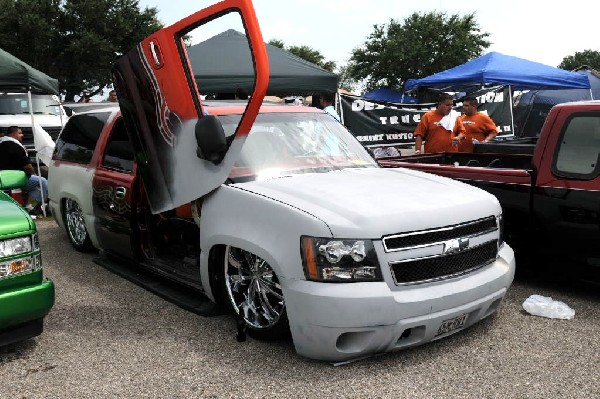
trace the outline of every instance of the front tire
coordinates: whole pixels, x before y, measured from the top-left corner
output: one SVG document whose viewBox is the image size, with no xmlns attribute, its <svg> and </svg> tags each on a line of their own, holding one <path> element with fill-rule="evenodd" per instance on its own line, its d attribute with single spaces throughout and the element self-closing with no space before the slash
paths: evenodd
<svg viewBox="0 0 600 399">
<path fill-rule="evenodd" d="M 70 243 L 78 252 L 91 252 L 95 250 L 88 233 L 83 215 L 83 212 L 77 202 L 71 199 L 65 199 L 64 208 L 64 221 Z"/>
<path fill-rule="evenodd" d="M 247 251 L 228 245 L 225 249 L 221 280 L 223 293 L 230 311 L 237 316 L 241 313 L 250 335 L 256 338 L 270 341 L 282 339 L 289 336 L 289 325 L 281 285 L 275 273 L 267 262 L 259 257 Z"/>
</svg>

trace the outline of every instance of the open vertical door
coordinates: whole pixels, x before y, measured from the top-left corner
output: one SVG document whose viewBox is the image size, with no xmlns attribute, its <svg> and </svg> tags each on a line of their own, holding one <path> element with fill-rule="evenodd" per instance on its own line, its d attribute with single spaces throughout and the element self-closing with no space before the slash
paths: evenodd
<svg viewBox="0 0 600 399">
<path fill-rule="evenodd" d="M 266 50 L 251 0 L 224 0 L 155 33 L 144 40 L 115 63 L 112 72 L 120 106 L 152 212 L 156 213 L 171 209 L 199 198 L 215 189 L 226 180 L 256 117 L 268 86 L 269 68 Z M 186 42 L 199 29 L 221 17 L 229 17 L 233 14 L 239 18 L 247 39 L 255 74 L 254 88 L 248 104 L 235 132 L 224 132 L 216 117 L 204 114 L 200 95 L 202 88 L 197 85 L 186 51 Z"/>
</svg>

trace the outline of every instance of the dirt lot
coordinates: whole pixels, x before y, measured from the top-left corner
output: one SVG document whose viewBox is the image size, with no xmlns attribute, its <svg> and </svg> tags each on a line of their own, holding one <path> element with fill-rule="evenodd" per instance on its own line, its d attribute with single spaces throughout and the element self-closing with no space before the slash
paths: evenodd
<svg viewBox="0 0 600 399">
<path fill-rule="evenodd" d="M 249 339 L 243 343 L 236 342 L 234 320 L 228 316 L 202 317 L 182 309 L 116 275 L 93 262 L 93 255 L 84 255 L 72 250 L 65 235 L 51 219 L 38 220 L 45 272 L 57 284 L 56 304 L 46 320 L 44 334 L 32 340 L 0 349 L 0 398 L 98 398 L 103 397 L 142 398 L 240 397 L 263 398 L 315 397 L 364 398 L 600 398 L 600 289 L 594 285 L 538 281 L 540 276 L 516 279 L 505 301 L 496 315 L 451 337 L 417 348 L 370 358 L 339 367 L 298 357 L 290 341 L 267 343 Z M 574 320 L 557 320 L 527 315 L 520 305 L 530 294 L 541 294 L 565 302 L 577 311 Z"/>
</svg>

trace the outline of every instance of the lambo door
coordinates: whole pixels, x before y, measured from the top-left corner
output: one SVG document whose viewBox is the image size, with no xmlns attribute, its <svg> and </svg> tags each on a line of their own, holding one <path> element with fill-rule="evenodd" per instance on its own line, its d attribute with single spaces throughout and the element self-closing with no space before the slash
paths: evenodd
<svg viewBox="0 0 600 399">
<path fill-rule="evenodd" d="M 119 101 L 138 167 L 146 189 L 150 206 L 153 213 L 163 212 L 199 198 L 215 189 L 226 180 L 255 119 L 267 89 L 269 73 L 266 50 L 251 0 L 225 0 L 187 17 L 180 21 L 151 35 L 117 61 L 112 70 L 115 87 L 118 93 Z M 232 16 L 248 43 L 248 57 L 247 64 L 252 86 L 251 97 L 235 131 L 224 132 L 216 117 L 208 115 L 202 104 L 202 60 L 192 65 L 188 52 L 190 42 L 219 34 L 218 19 L 231 20 Z M 239 62 L 234 54 L 230 56 L 225 53 L 222 63 L 225 75 L 229 65 Z"/>
</svg>

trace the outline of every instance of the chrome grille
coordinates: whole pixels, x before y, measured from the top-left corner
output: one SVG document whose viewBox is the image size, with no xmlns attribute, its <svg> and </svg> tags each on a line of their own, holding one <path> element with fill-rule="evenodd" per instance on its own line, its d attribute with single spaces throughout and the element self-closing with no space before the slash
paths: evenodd
<svg viewBox="0 0 600 399">
<path fill-rule="evenodd" d="M 446 255 L 441 255 L 423 258 L 390 263 L 392 274 L 397 285 L 410 284 L 414 284 L 443 279 L 467 273 L 490 263 L 496 259 L 498 248 L 497 240 L 493 240 L 479 246 L 470 248 L 457 253 Z"/>
<path fill-rule="evenodd" d="M 21 127 L 23 135 L 23 141 L 22 141 L 24 145 L 29 145 L 33 146 L 34 142 L 33 131 L 31 127 Z M 57 138 L 62 128 L 63 127 L 42 127 L 51 137 L 55 142 Z"/>
<path fill-rule="evenodd" d="M 497 229 L 496 217 L 492 216 L 463 224 L 444 227 L 438 229 L 404 233 L 386 237 L 383 238 L 383 244 L 386 252 L 401 250 L 406 248 L 432 244 L 458 238 L 478 235 L 490 232 Z"/>
</svg>

